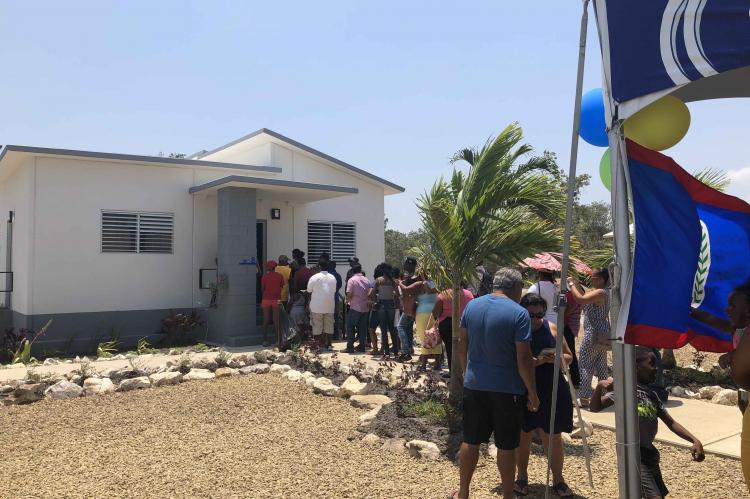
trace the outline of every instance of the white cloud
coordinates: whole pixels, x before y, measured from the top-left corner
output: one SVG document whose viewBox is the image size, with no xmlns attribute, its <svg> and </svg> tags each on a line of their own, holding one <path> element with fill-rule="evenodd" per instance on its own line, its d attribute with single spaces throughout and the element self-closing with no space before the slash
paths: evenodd
<svg viewBox="0 0 750 499">
<path fill-rule="evenodd" d="M 739 197 L 746 201 L 750 201 L 750 166 L 746 167 L 727 171 L 728 176 L 731 181 L 727 189 L 727 192 L 732 195 Z"/>
</svg>

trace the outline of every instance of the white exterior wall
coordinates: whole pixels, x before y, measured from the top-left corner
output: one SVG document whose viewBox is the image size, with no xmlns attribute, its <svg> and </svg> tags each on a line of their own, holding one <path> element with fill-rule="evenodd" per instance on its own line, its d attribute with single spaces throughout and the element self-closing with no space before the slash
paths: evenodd
<svg viewBox="0 0 750 499">
<path fill-rule="evenodd" d="M 134 164 L 38 157 L 36 161 L 36 218 L 33 235 L 34 260 L 33 269 L 33 303 L 26 313 L 39 314 L 192 307 L 193 199 L 188 190 L 193 184 L 193 170 L 184 168 L 158 167 Z M 174 254 L 102 253 L 100 248 L 101 210 L 174 213 Z"/>
<path fill-rule="evenodd" d="M 375 183 L 361 178 L 345 171 L 339 167 L 334 167 L 316 159 L 311 155 L 273 143 L 272 156 L 275 162 L 272 166 L 281 167 L 283 178 L 295 181 L 353 187 L 359 190 L 358 194 L 294 206 L 294 232 L 296 236 L 293 247 L 298 247 L 307 253 L 307 221 L 355 222 L 356 226 L 356 253 L 367 275 L 371 276 L 375 266 L 384 260 L 384 189 Z"/>
<path fill-rule="evenodd" d="M 217 198 L 215 192 L 190 194 L 188 188 L 233 174 L 264 177 L 358 188 L 358 194 L 305 204 L 279 201 L 279 194 L 265 198 L 262 189 L 258 190 L 257 217 L 267 222 L 267 256 L 274 259 L 297 248 L 307 252 L 307 221 L 314 220 L 356 223 L 357 255 L 368 275 L 384 257 L 384 188 L 377 183 L 292 147 L 269 142 L 251 148 L 235 147 L 223 156 L 221 151 L 204 159 L 282 168 L 281 174 L 203 167 L 199 168 L 42 156 L 26 160 L 0 187 L 0 267 L 4 268 L 5 223 L 8 211 L 15 211 L 13 246 L 14 289 L 12 308 L 19 313 L 29 315 L 204 307 L 209 304 L 209 290 L 199 290 L 198 268 L 216 268 L 217 244 Z M 174 213 L 174 254 L 101 253 L 101 210 Z M 281 220 L 271 220 L 271 208 L 281 209 Z"/>
<path fill-rule="evenodd" d="M 12 174 L 2 185 L 2 196 L 0 200 L 0 269 L 5 270 L 6 261 L 7 221 L 9 211 L 14 211 L 15 215 L 13 227 L 12 265 L 14 284 L 14 290 L 11 297 L 12 308 L 18 312 L 25 314 L 31 309 L 31 279 L 32 232 L 34 216 L 33 190 L 34 184 L 34 159 L 29 159 Z"/>
<path fill-rule="evenodd" d="M 265 143 L 254 147 L 249 147 L 245 144 L 239 144 L 235 147 L 230 147 L 212 154 L 208 156 L 201 158 L 212 161 L 260 166 L 268 166 L 272 163 L 271 154 L 271 143 Z"/>
<path fill-rule="evenodd" d="M 266 245 L 267 259 L 278 260 L 279 255 L 286 254 L 291 260 L 291 251 L 296 247 L 295 244 L 299 244 L 300 235 L 294 233 L 293 215 L 296 209 L 293 204 L 275 200 L 263 199 L 262 193 L 258 193 L 258 197 L 256 205 L 256 212 L 258 220 L 266 220 Z M 277 208 L 281 210 L 281 218 L 277 220 L 271 219 L 271 208 Z"/>
<path fill-rule="evenodd" d="M 344 222 L 355 222 L 357 229 L 356 251 L 364 270 L 370 275 L 376 265 L 384 260 L 384 188 L 374 181 L 366 179 L 343 168 L 299 149 L 276 142 L 258 143 L 259 137 L 250 139 L 255 145 L 240 143 L 202 158 L 211 161 L 228 161 L 245 164 L 280 167 L 283 171 L 273 177 L 285 180 L 358 188 L 358 194 L 305 204 L 286 203 L 266 200 L 260 201 L 264 196 L 259 192 L 258 219 L 268 219 L 268 255 L 275 259 L 280 254 L 291 256 L 291 249 L 299 248 L 307 253 L 307 224 L 309 220 Z M 281 208 L 281 221 L 270 220 L 271 207 Z M 288 225 L 293 220 L 293 228 Z"/>
</svg>

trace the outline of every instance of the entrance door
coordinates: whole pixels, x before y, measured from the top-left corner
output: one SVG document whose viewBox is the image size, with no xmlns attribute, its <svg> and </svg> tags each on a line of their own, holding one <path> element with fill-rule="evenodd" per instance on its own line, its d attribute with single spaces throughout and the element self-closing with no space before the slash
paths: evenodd
<svg viewBox="0 0 750 499">
<path fill-rule="evenodd" d="M 265 270 L 265 263 L 267 259 L 266 250 L 266 220 L 258 220 L 256 223 L 256 256 L 261 272 L 258 273 L 256 279 L 256 301 L 259 306 L 262 300 L 261 280 L 262 274 Z"/>
</svg>

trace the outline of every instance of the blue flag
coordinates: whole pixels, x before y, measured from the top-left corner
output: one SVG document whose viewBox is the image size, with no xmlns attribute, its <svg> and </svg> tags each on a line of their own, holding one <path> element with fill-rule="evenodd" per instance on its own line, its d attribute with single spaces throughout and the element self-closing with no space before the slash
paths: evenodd
<svg viewBox="0 0 750 499">
<path fill-rule="evenodd" d="M 686 85 L 698 80 L 750 65 L 750 0 L 595 0 L 606 73 L 610 74 L 611 98 L 620 103 L 652 93 Z M 730 94 L 736 91 L 723 87 L 724 94 Z"/>
<path fill-rule="evenodd" d="M 725 352 L 732 349 L 732 337 L 730 333 L 716 330 L 689 317 L 691 306 L 726 319 L 725 306 L 732 289 L 750 279 L 750 203 L 712 189 L 694 178 L 669 157 L 627 140 L 627 151 L 632 191 L 636 242 L 634 256 L 632 293 L 625 342 L 663 348 L 679 348 L 688 343 L 702 351 Z"/>
</svg>

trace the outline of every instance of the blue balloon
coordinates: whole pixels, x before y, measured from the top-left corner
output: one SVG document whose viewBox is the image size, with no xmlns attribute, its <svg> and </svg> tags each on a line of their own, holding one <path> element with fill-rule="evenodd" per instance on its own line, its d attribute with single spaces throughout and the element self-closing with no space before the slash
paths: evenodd
<svg viewBox="0 0 750 499">
<path fill-rule="evenodd" d="M 603 89 L 597 88 L 587 92 L 582 96 L 579 135 L 589 144 L 600 147 L 606 147 L 609 145 L 606 128 Z"/>
</svg>

